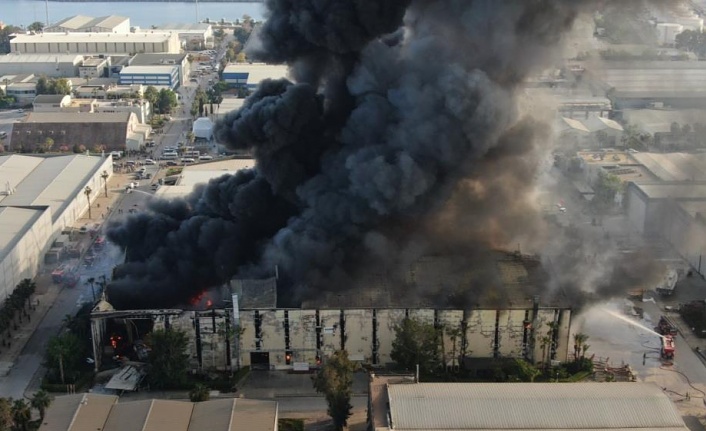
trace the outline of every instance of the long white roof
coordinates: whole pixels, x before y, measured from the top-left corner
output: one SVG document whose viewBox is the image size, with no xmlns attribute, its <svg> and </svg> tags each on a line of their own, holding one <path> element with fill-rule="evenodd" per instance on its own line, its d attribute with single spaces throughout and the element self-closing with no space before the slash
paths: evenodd
<svg viewBox="0 0 706 431">
<path fill-rule="evenodd" d="M 5 257 L 14 246 L 35 223 L 48 208 L 32 208 L 0 207 L 0 261 L 3 261 Z"/>
<path fill-rule="evenodd" d="M 641 430 L 686 431 L 686 427 L 680 415 L 667 395 L 657 385 L 645 383 L 450 383 L 392 384 L 388 388 L 392 429 L 399 430 L 545 430 Z"/>
<path fill-rule="evenodd" d="M 176 36 L 176 33 L 162 32 L 150 32 L 140 33 L 85 33 L 81 32 L 77 33 L 51 33 L 29 34 L 20 34 L 10 41 L 11 44 L 36 43 L 66 43 L 85 42 L 108 43 L 114 42 L 121 43 L 143 42 L 148 43 L 157 43 L 162 42 Z"/>
<path fill-rule="evenodd" d="M 8 183 L 14 192 L 8 195 L 0 195 L 0 206 L 47 206 L 51 208 L 53 221 L 59 218 L 64 209 L 75 196 L 79 193 L 81 188 L 102 164 L 103 158 L 95 156 L 74 155 L 42 158 L 33 156 L 12 155 L 0 157 L 0 190 L 4 190 Z"/>
</svg>

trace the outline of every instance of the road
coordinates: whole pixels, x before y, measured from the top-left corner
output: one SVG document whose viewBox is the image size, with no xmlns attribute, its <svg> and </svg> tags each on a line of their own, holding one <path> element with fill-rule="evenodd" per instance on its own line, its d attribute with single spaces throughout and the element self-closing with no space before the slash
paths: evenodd
<svg viewBox="0 0 706 431">
<path fill-rule="evenodd" d="M 24 112 L 21 113 L 16 110 L 7 110 L 5 111 L 0 111 L 0 132 L 5 132 L 8 136 L 4 139 L 0 139 L 0 143 L 4 146 L 6 150 L 11 148 L 11 133 L 14 122 L 18 122 L 25 118 L 28 113 Z"/>
</svg>

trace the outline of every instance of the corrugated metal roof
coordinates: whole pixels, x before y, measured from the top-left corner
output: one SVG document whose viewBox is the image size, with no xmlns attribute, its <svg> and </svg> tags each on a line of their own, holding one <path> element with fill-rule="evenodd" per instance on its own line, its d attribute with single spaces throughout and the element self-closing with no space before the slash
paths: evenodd
<svg viewBox="0 0 706 431">
<path fill-rule="evenodd" d="M 191 431 L 225 431 L 230 430 L 230 423 L 233 411 L 236 403 L 236 399 L 220 399 L 207 402 L 195 403 L 188 430 Z"/>
<path fill-rule="evenodd" d="M 12 155 L 8 156 L 0 156 L 0 190 L 5 192 L 8 185 L 13 189 L 17 189 L 20 183 L 26 179 L 31 173 L 44 159 L 40 157 L 36 157 L 19 155 Z M 0 193 L 0 203 L 8 196 Z"/>
<path fill-rule="evenodd" d="M 271 401 L 250 400 L 242 398 L 236 399 L 236 405 L 232 415 L 230 431 L 270 431 L 276 428 L 277 414 L 277 402 Z"/>
<path fill-rule="evenodd" d="M 637 162 L 641 164 L 661 180 L 666 181 L 706 181 L 706 155 L 702 154 L 674 153 L 650 153 L 642 152 L 631 155 Z"/>
<path fill-rule="evenodd" d="M 102 430 L 111 407 L 117 402 L 118 396 L 92 394 L 86 393 L 56 397 L 47 412 L 39 431 L 75 431 Z"/>
<path fill-rule="evenodd" d="M 20 34 L 10 41 L 11 45 L 30 43 L 69 43 L 84 42 L 107 43 L 127 43 L 136 42 L 155 43 L 163 42 L 177 36 L 176 33 L 158 32 L 128 33 L 82 33 L 84 32 L 72 33 L 51 33 L 29 34 Z"/>
<path fill-rule="evenodd" d="M 14 246 L 35 223 L 48 208 L 28 208 L 0 207 L 0 263 Z"/>
<path fill-rule="evenodd" d="M 194 404 L 190 402 L 167 400 L 153 400 L 143 431 L 161 431 L 165 430 L 174 431 L 188 431 L 190 420 Z"/>
<path fill-rule="evenodd" d="M 73 155 L 66 156 L 43 158 L 36 157 L 41 161 L 30 172 L 22 177 L 21 182 L 14 186 L 16 190 L 14 194 L 7 196 L 0 202 L 3 206 L 51 206 L 53 222 L 60 217 L 64 209 L 74 197 L 78 195 L 80 189 L 103 163 L 104 159 L 95 156 Z M 0 183 L 3 179 L 4 164 L 0 164 Z"/>
<path fill-rule="evenodd" d="M 92 113 L 70 112 L 34 112 L 29 114 L 24 123 L 111 123 L 127 123 L 131 113 L 127 112 L 123 113 Z"/>
<path fill-rule="evenodd" d="M 137 401 L 118 403 L 114 405 L 107 419 L 105 426 L 102 431 L 142 431 L 149 411 L 152 404 L 152 400 Z"/>
<path fill-rule="evenodd" d="M 76 54 L 28 54 L 24 53 L 20 54 L 12 53 L 13 54 L 0 55 L 0 63 L 71 63 L 75 65 L 83 61 L 83 56 Z"/>
<path fill-rule="evenodd" d="M 646 383 L 565 383 L 561 384 L 541 383 L 505 383 L 501 384 L 485 383 L 424 383 L 412 385 L 390 385 L 388 389 L 393 429 L 402 430 L 454 430 L 498 430 L 538 430 L 561 429 L 566 430 L 637 429 L 686 430 L 686 426 L 672 402 L 657 385 Z"/>
</svg>

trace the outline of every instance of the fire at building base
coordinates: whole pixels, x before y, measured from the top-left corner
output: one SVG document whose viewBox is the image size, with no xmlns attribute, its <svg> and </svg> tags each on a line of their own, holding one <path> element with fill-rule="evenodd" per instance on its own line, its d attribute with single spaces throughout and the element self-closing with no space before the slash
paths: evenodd
<svg viewBox="0 0 706 431">
<path fill-rule="evenodd" d="M 533 290 L 529 284 L 539 282 L 541 267 L 536 259 L 516 253 L 501 253 L 496 263 L 499 286 L 489 292 L 503 292 L 502 306 L 490 306 L 497 298 L 480 298 L 475 306 L 439 307 L 428 301 L 393 294 L 379 279 L 375 288 L 359 289 L 353 294 L 323 294 L 316 300 L 303 302 L 300 308 L 277 308 L 277 280 L 234 280 L 225 289 L 229 298 L 227 306 L 201 310 L 162 309 L 144 310 L 115 310 L 104 300 L 92 312 L 92 324 L 96 370 L 109 366 L 108 361 L 123 357 L 142 362 L 149 347 L 142 342 L 145 334 L 157 329 L 175 328 L 186 332 L 189 338 L 189 353 L 192 371 L 229 370 L 247 366 L 257 369 L 283 369 L 306 370 L 315 367 L 336 350 L 344 349 L 354 361 L 374 367 L 383 367 L 392 363 L 391 355 L 396 326 L 408 317 L 432 324 L 440 330 L 441 360 L 447 367 L 462 367 L 465 361 L 483 358 L 524 358 L 534 363 L 568 360 L 572 310 L 565 300 L 528 295 Z M 449 267 L 443 259 L 424 259 L 412 269 L 417 284 L 430 279 L 447 291 L 449 283 L 470 279 L 468 273 L 455 274 L 451 279 L 434 273 Z"/>
</svg>

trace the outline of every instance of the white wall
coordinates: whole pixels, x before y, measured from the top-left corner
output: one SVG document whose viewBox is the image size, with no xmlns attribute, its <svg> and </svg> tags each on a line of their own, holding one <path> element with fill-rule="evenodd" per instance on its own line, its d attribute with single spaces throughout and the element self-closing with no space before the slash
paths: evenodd
<svg viewBox="0 0 706 431">
<path fill-rule="evenodd" d="M 35 279 L 45 254 L 51 245 L 52 234 L 51 223 L 51 209 L 47 208 L 31 226 L 26 233 L 9 251 L 0 264 L 0 301 L 4 301 L 12 292 L 23 278 Z M 31 210 L 21 210 L 25 211 L 35 211 Z"/>
</svg>

